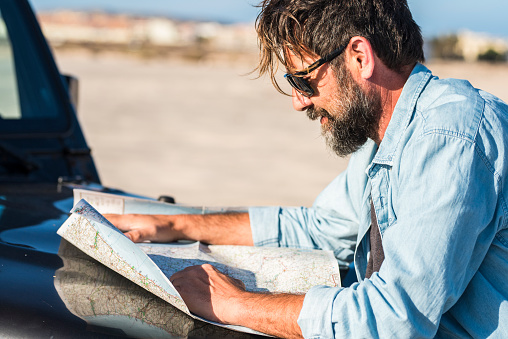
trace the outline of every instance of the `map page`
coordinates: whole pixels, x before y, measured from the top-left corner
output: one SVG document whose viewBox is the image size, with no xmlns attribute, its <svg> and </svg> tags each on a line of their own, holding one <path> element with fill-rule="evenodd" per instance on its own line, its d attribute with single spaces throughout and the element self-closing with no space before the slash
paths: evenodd
<svg viewBox="0 0 508 339">
<path fill-rule="evenodd" d="M 69 218 L 60 228 L 57 233 L 78 248 L 98 261 L 193 317 L 210 323 L 214 323 L 191 314 L 184 302 L 169 280 L 172 275 L 186 267 L 210 263 L 224 273 L 244 282 L 247 290 L 255 292 L 294 293 L 305 293 L 312 287 L 317 285 L 340 286 L 340 276 L 337 262 L 331 251 L 307 250 L 285 248 L 209 245 L 194 243 L 155 244 L 151 243 L 135 244 L 84 200 L 80 200 L 74 207 Z M 217 324 L 224 327 L 250 333 L 258 333 L 243 327 Z"/>
<path fill-rule="evenodd" d="M 71 215 L 56 233 L 96 260 L 168 302 L 189 315 L 189 310 L 176 290 L 167 277 L 158 267 L 143 251 L 84 200 L 80 200 L 71 211 Z"/>
<path fill-rule="evenodd" d="M 206 245 L 197 242 L 189 245 L 143 244 L 138 245 L 162 271 L 168 277 L 188 266 L 201 265 L 207 263 L 211 264 L 223 273 L 240 280 L 244 283 L 248 291 L 259 292 L 288 293 L 299 294 L 305 293 L 312 287 L 317 285 L 340 286 L 340 276 L 336 260 L 331 252 L 323 251 L 268 247 L 264 248 L 244 246 Z"/>
<path fill-rule="evenodd" d="M 244 212 L 248 210 L 243 207 L 218 207 L 196 206 L 190 206 L 173 203 L 167 203 L 151 199 L 141 197 L 118 194 L 107 193 L 82 189 L 73 189 L 74 201 L 74 205 L 78 203 L 81 199 L 85 199 L 89 204 L 102 214 L 163 214 L 167 215 L 184 214 L 202 214 L 228 212 Z"/>
</svg>

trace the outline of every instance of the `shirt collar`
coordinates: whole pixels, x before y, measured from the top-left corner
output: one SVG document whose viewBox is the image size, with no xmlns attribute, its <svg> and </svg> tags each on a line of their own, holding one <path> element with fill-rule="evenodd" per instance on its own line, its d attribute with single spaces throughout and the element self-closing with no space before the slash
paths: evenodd
<svg viewBox="0 0 508 339">
<path fill-rule="evenodd" d="M 398 146 L 400 140 L 404 132 L 408 126 L 414 113 L 417 101 L 431 77 L 432 73 L 428 68 L 421 64 L 417 63 L 405 84 L 396 105 L 390 121 L 384 135 L 383 139 L 373 160 L 374 163 L 393 165 L 393 157 Z"/>
</svg>

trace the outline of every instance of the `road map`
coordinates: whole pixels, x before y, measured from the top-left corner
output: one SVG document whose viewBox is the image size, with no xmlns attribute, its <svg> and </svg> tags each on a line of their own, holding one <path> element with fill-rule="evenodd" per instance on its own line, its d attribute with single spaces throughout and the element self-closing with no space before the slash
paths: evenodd
<svg viewBox="0 0 508 339">
<path fill-rule="evenodd" d="M 199 243 L 154 244 L 150 243 L 135 244 L 111 224 L 85 200 L 80 200 L 74 207 L 69 218 L 60 228 L 57 233 L 88 255 L 194 318 L 228 328 L 249 333 L 258 333 L 243 327 L 217 324 L 191 314 L 181 297 L 169 280 L 170 276 L 186 267 L 208 263 L 212 264 L 222 272 L 243 281 L 248 291 L 259 292 L 292 293 L 304 293 L 315 285 L 340 286 L 340 277 L 337 263 L 331 251 L 306 250 L 282 248 L 206 245 Z"/>
</svg>

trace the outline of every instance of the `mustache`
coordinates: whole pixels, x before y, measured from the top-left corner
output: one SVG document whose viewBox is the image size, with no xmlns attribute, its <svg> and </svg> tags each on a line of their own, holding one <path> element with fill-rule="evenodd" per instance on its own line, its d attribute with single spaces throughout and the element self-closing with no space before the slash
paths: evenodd
<svg viewBox="0 0 508 339">
<path fill-rule="evenodd" d="M 332 121 L 333 118 L 329 112 L 321 108 L 311 107 L 306 110 L 307 117 L 311 120 L 314 121 L 322 117 L 325 117 Z"/>
</svg>

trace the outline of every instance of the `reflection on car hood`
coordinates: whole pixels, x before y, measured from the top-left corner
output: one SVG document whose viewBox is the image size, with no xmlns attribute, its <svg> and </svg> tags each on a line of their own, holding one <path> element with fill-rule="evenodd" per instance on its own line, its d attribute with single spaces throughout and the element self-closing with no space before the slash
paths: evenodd
<svg viewBox="0 0 508 339">
<path fill-rule="evenodd" d="M 32 184 L 28 186 L 0 184 L 0 275 L 2 282 L 0 293 L 0 333 L 8 337 L 78 337 L 94 338 L 115 337 L 170 338 L 179 337 L 252 338 L 249 334 L 235 332 L 194 320 L 171 305 L 97 262 L 57 235 L 56 231 L 67 218 L 73 203 L 72 188 L 46 184 Z"/>
</svg>

